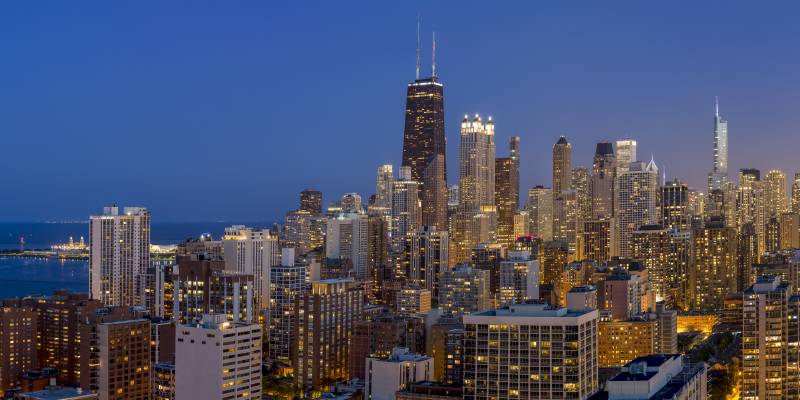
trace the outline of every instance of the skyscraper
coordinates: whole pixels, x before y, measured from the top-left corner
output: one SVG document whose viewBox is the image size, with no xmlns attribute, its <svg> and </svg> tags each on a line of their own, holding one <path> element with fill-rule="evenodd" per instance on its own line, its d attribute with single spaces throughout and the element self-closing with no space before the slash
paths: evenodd
<svg viewBox="0 0 800 400">
<path fill-rule="evenodd" d="M 571 145 L 564 136 L 561 136 L 553 147 L 552 153 L 553 157 L 552 179 L 553 187 L 553 236 L 554 240 L 569 241 L 568 235 L 569 223 L 566 219 L 568 213 L 567 198 L 566 194 L 571 191 L 571 176 L 572 172 L 571 161 Z"/>
<path fill-rule="evenodd" d="M 401 251 L 404 247 L 406 236 L 416 231 L 421 225 L 421 217 L 419 195 L 419 183 L 411 178 L 411 167 L 401 167 L 399 178 L 394 181 L 392 188 L 391 231 L 391 246 L 396 251 Z"/>
<path fill-rule="evenodd" d="M 609 142 L 601 142 L 596 144 L 596 149 L 593 160 L 590 189 L 591 195 L 591 212 L 593 218 L 609 218 L 613 216 L 613 202 L 614 198 L 613 194 L 616 162 L 616 157 L 614 151 L 613 144 Z"/>
<path fill-rule="evenodd" d="M 781 170 L 770 170 L 765 177 L 766 187 L 767 218 L 776 215 L 776 216 L 788 211 L 789 209 L 788 201 L 786 193 L 786 176 Z"/>
<path fill-rule="evenodd" d="M 552 221 L 553 215 L 553 190 L 539 185 L 528 190 L 528 197 L 526 207 L 529 213 L 531 234 L 539 236 L 545 241 L 549 241 L 553 239 L 553 225 Z"/>
<path fill-rule="evenodd" d="M 409 270 L 406 274 L 407 281 L 426 289 L 430 290 L 434 298 L 438 296 L 438 288 L 440 277 L 448 268 L 448 261 L 449 239 L 447 231 L 434 231 L 432 227 L 424 227 L 411 235 L 409 235 L 408 246 Z"/>
<path fill-rule="evenodd" d="M 304 294 L 296 299 L 295 320 L 296 322 L 294 336 L 297 342 L 293 355 L 294 381 L 296 385 L 304 387 L 320 387 L 323 383 L 348 378 L 348 353 L 349 339 L 355 322 L 362 318 L 363 306 L 363 292 L 352 279 L 333 279 L 329 280 L 314 281 Z"/>
<path fill-rule="evenodd" d="M 583 258 L 582 252 L 583 248 L 581 243 L 582 239 L 582 234 L 584 227 L 584 223 L 590 219 L 592 214 L 592 203 L 590 181 L 590 175 L 588 169 L 584 167 L 577 167 L 572 169 L 571 185 L 574 192 L 574 216 L 570 222 L 574 224 L 574 228 L 570 228 L 570 232 L 574 230 L 574 237 L 575 259 L 579 260 Z"/>
<path fill-rule="evenodd" d="M 143 287 L 140 283 L 140 279 L 150 265 L 150 214 L 145 208 L 135 207 L 125 207 L 120 215 L 118 206 L 105 207 L 102 215 L 90 217 L 90 288 L 92 299 L 100 300 L 104 305 L 124 306 L 143 305 L 143 293 L 139 293 Z"/>
<path fill-rule="evenodd" d="M 691 226 L 691 220 L 692 214 L 689 205 L 689 191 L 688 186 L 677 179 L 667 182 L 661 187 L 660 204 L 659 208 L 661 213 L 660 219 L 660 223 L 664 228 L 668 229 L 684 231 L 689 231 Z"/>
<path fill-rule="evenodd" d="M 377 171 L 375 199 L 374 207 L 378 207 L 382 210 L 391 210 L 392 192 L 392 188 L 394 180 L 393 172 L 393 168 L 391 164 L 381 165 Z"/>
<path fill-rule="evenodd" d="M 270 268 L 280 263 L 280 250 L 277 238 L 272 236 L 269 231 L 265 229 L 259 230 L 246 227 L 242 225 L 235 225 L 225 229 L 225 235 L 222 240 L 224 258 L 226 270 L 253 276 L 254 284 L 253 302 L 256 313 L 261 315 L 267 312 L 270 295 Z"/>
<path fill-rule="evenodd" d="M 727 182 L 728 178 L 728 121 L 720 117 L 718 100 L 715 97 L 714 137 L 713 135 L 713 167 L 712 171 L 709 175 L 708 187 L 710 192 L 713 190 L 722 190 Z"/>
<path fill-rule="evenodd" d="M 638 161 L 637 156 L 637 144 L 636 140 L 630 139 L 616 140 L 616 175 L 618 176 L 627 171 L 631 163 Z"/>
<path fill-rule="evenodd" d="M 722 309 L 724 300 L 726 295 L 735 291 L 737 284 L 737 258 L 738 243 L 735 229 L 724 225 L 722 221 L 713 220 L 708 222 L 704 228 L 694 230 L 692 236 L 693 241 L 690 274 L 690 291 L 694 298 L 693 307 L 697 309 L 716 310 Z"/>
<path fill-rule="evenodd" d="M 643 225 L 653 224 L 657 222 L 656 202 L 657 180 L 658 168 L 651 159 L 650 163 L 636 162 L 631 163 L 628 170 L 618 175 L 615 190 L 615 216 L 616 224 L 613 254 L 623 257 L 630 257 L 632 249 L 630 241 L 632 232 L 636 231 Z"/>
<path fill-rule="evenodd" d="M 322 192 L 314 189 L 304 189 L 300 194 L 300 208 L 298 209 L 311 213 L 311 215 L 318 215 L 322 213 Z"/>
<path fill-rule="evenodd" d="M 474 268 L 468 264 L 464 264 L 442 273 L 439 285 L 439 307 L 443 312 L 457 315 L 468 314 L 488 309 L 491 303 L 491 296 L 489 287 L 490 271 Z"/>
<path fill-rule="evenodd" d="M 510 247 L 512 246 L 515 239 L 513 232 L 514 228 L 514 214 L 518 208 L 519 190 L 519 137 L 515 136 L 510 139 L 510 153 L 509 157 L 495 159 L 495 200 L 497 207 L 497 238 L 500 243 Z"/>
<path fill-rule="evenodd" d="M 447 219 L 446 146 L 444 117 L 443 86 L 436 75 L 434 62 L 431 77 L 419 79 L 419 49 L 418 47 L 417 74 L 415 81 L 408 84 L 406 106 L 402 161 L 402 166 L 411 168 L 411 180 L 421 183 L 420 198 L 422 202 L 423 225 L 445 228 Z"/>
<path fill-rule="evenodd" d="M 451 254 L 451 264 L 461 263 L 469 260 L 470 251 L 478 244 L 493 239 L 496 223 L 495 190 L 495 157 L 494 124 L 490 116 L 485 125 L 478 114 L 471 122 L 466 114 L 461 125 L 460 136 L 461 140 L 459 159 L 459 208 L 457 212 L 453 237 L 455 254 Z"/>
</svg>

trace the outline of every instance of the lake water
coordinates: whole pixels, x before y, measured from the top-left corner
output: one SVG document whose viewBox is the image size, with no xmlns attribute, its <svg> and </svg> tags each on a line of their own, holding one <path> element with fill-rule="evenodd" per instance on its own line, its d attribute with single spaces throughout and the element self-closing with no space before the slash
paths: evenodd
<svg viewBox="0 0 800 400">
<path fill-rule="evenodd" d="M 0 298 L 9 298 L 37 294 L 51 295 L 55 289 L 67 289 L 71 291 L 88 292 L 88 262 L 83 260 L 65 260 L 45 258 L 15 257 L 0 257 Z"/>
<path fill-rule="evenodd" d="M 21 257 L 8 257 L 0 256 L 0 299 L 36 294 L 50 295 L 54 289 L 63 289 L 84 292 L 88 291 L 88 261 Z M 88 223 L 0 223 L 0 249 L 20 249 L 20 237 L 24 238 L 25 249 L 47 249 L 53 244 L 67 242 L 71 235 L 76 242 L 82 235 L 88 244 Z M 258 228 L 271 227 L 269 223 L 197 222 L 185 223 L 160 223 L 154 222 L 151 226 L 151 241 L 155 244 L 175 244 L 204 233 L 210 233 L 216 238 L 220 237 L 226 227 L 236 224 L 241 224 Z"/>
</svg>

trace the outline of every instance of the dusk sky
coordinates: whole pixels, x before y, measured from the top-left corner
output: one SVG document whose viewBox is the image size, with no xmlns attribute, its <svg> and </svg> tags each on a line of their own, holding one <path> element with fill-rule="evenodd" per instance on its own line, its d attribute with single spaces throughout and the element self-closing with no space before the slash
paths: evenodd
<svg viewBox="0 0 800 400">
<path fill-rule="evenodd" d="M 0 132 L 2 136 L 0 222 L 84 219 L 111 203 L 149 207 L 155 221 L 282 221 L 285 212 L 298 206 L 298 192 L 309 186 L 323 191 L 326 204 L 347 192 L 358 192 L 366 199 L 374 190 L 376 168 L 384 163 L 400 164 L 406 84 L 414 78 L 416 17 L 422 14 L 423 74 L 430 74 L 430 32 L 437 31 L 437 72 L 444 84 L 449 184 L 457 182 L 459 123 L 465 113 L 494 116 L 498 157 L 507 155 L 508 136 L 521 135 L 521 192 L 536 184 L 551 185 L 551 148 L 562 133 L 573 145 L 573 165 L 589 166 L 596 142 L 631 137 L 639 142 L 639 158 L 649 160 L 652 153 L 669 178 L 677 177 L 702 190 L 711 167 L 714 96 L 719 96 L 722 115 L 729 120 L 730 175 L 744 167 L 782 170 L 790 177 L 800 169 L 798 161 L 800 114 L 800 3 L 796 2 L 516 2 L 318 2 L 113 2 L 21 1 L 0 4 Z"/>
</svg>

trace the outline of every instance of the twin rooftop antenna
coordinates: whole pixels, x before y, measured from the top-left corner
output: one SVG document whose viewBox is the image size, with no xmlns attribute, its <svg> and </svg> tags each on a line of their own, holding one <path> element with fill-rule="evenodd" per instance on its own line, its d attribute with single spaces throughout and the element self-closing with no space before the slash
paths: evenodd
<svg viewBox="0 0 800 400">
<path fill-rule="evenodd" d="M 421 62 L 420 41 L 421 17 L 418 13 L 417 24 L 417 31 L 416 54 L 416 79 L 419 80 L 420 78 L 420 66 Z M 436 77 L 436 58 L 435 60 L 436 45 L 435 30 L 433 33 L 432 58 L 432 77 Z"/>
</svg>

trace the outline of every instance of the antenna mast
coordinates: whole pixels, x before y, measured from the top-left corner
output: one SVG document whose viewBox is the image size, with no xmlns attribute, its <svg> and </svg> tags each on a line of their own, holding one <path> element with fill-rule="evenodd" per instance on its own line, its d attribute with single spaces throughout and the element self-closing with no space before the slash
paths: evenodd
<svg viewBox="0 0 800 400">
<path fill-rule="evenodd" d="M 420 33 L 421 17 L 419 13 L 418 12 L 417 27 L 417 31 L 416 54 L 416 80 L 420 80 L 420 64 L 421 60 L 420 55 Z"/>
<path fill-rule="evenodd" d="M 433 31 L 432 55 L 432 77 L 436 78 L 436 59 L 435 55 L 436 51 L 436 44 L 435 31 Z"/>
</svg>

